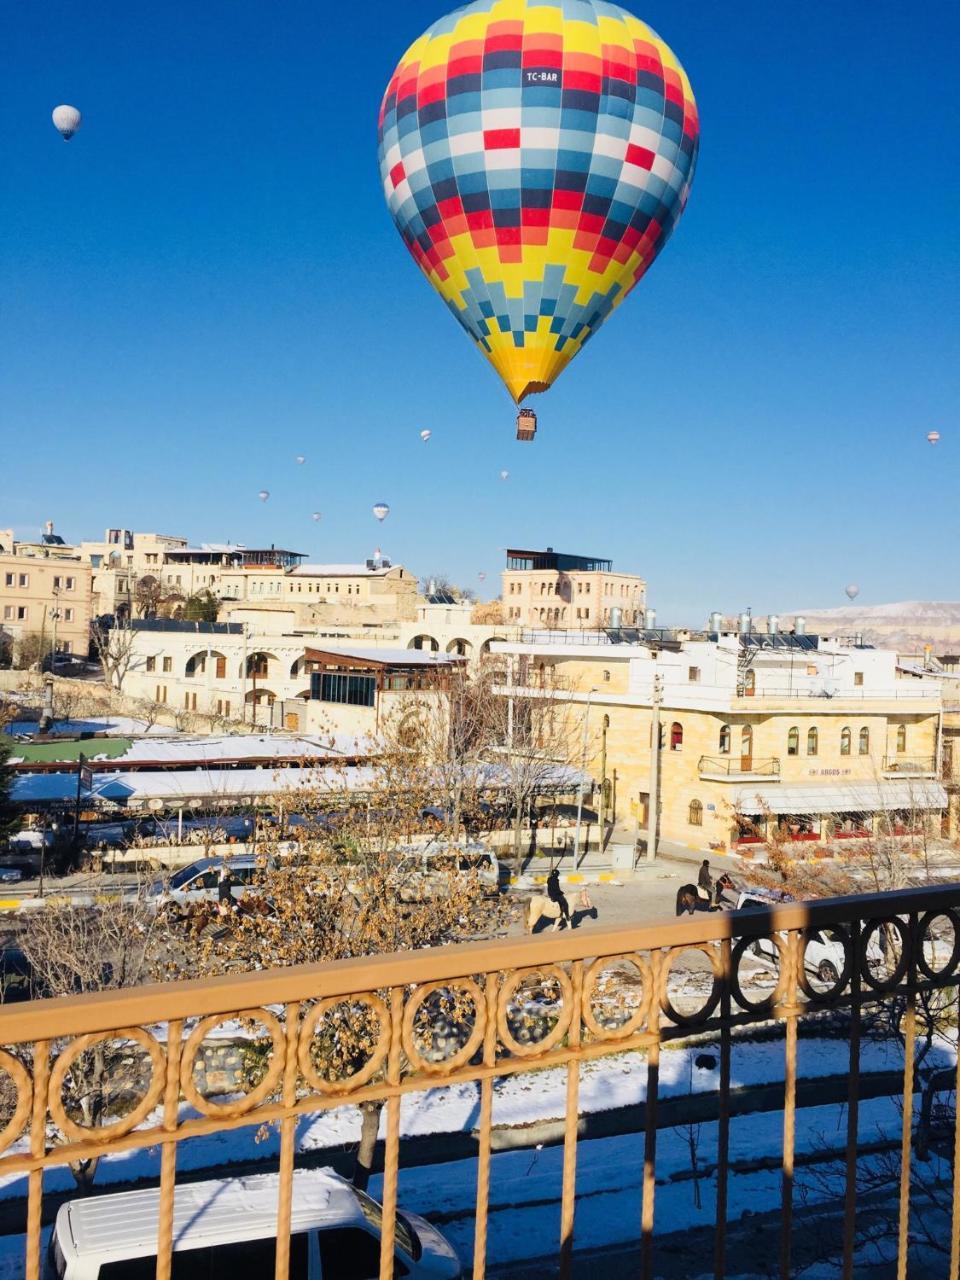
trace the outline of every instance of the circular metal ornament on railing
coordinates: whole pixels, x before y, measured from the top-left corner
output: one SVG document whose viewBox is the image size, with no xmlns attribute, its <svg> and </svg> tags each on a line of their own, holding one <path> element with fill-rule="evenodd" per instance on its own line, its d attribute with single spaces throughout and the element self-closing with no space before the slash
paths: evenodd
<svg viewBox="0 0 960 1280">
<path fill-rule="evenodd" d="M 328 997 L 317 1002 L 308 1012 L 302 1022 L 298 1042 L 298 1061 L 302 1075 L 317 1092 L 324 1094 L 344 1094 L 360 1087 L 369 1081 L 385 1062 L 389 1050 L 391 1031 L 391 1018 L 386 1003 L 372 992 L 357 995 Z M 333 1080 L 326 1080 L 317 1069 L 311 1054 L 311 1046 L 317 1025 L 328 1012 L 341 1006 L 363 1004 L 372 1011 L 378 1021 L 379 1033 L 366 1063 L 353 1074 Z"/>
<path fill-rule="evenodd" d="M 750 1001 L 744 994 L 740 982 L 739 968 L 740 962 L 750 947 L 754 947 L 759 937 L 742 937 L 734 945 L 731 952 L 730 976 L 731 994 L 736 1002 L 745 1012 L 753 1014 L 763 1014 L 772 1010 L 784 997 L 789 982 L 788 963 L 788 949 L 780 934 L 773 933 L 758 936 L 768 938 L 773 943 L 778 955 L 777 983 L 773 990 L 760 1001 Z"/>
<path fill-rule="evenodd" d="M 800 953 L 798 963 L 798 984 L 811 1003 L 830 1006 L 842 997 L 850 981 L 854 967 L 854 944 L 850 933 L 846 927 L 832 924 L 829 929 L 842 946 L 844 956 L 842 969 L 837 978 L 822 992 L 813 986 L 806 968 L 805 961 L 807 947 L 821 930 L 812 927 L 804 929 L 800 936 Z"/>
<path fill-rule="evenodd" d="M 583 1021 L 593 1036 L 600 1040 L 612 1040 L 625 1039 L 639 1030 L 649 1018 L 654 996 L 655 984 L 650 964 L 636 953 L 624 953 L 599 958 L 592 963 L 584 974 L 582 991 L 581 1012 Z M 594 1012 L 592 1001 L 598 980 L 603 971 L 616 962 L 630 963 L 639 973 L 642 994 L 641 999 L 634 1013 L 620 1025 L 613 1027 L 602 1025 Z"/>
<path fill-rule="evenodd" d="M 185 1098 L 202 1114 L 214 1117 L 236 1117 L 251 1111 L 270 1094 L 277 1085 L 284 1067 L 284 1030 L 278 1018 L 266 1009 L 257 1008 L 243 1010 L 236 1013 L 211 1015 L 201 1021 L 192 1031 L 183 1048 L 180 1077 L 181 1089 Z M 241 1097 L 227 1103 L 215 1103 L 201 1095 L 193 1080 L 196 1057 L 206 1037 L 215 1026 L 238 1020 L 258 1022 L 265 1027 L 272 1041 L 272 1051 L 269 1065 L 262 1081 Z"/>
<path fill-rule="evenodd" d="M 161 1045 L 149 1032 L 139 1027 L 129 1027 L 111 1031 L 86 1034 L 70 1041 L 57 1058 L 51 1070 L 48 1093 L 48 1107 L 51 1118 L 65 1136 L 76 1141 L 95 1140 L 99 1142 L 121 1137 L 135 1128 L 150 1112 L 162 1096 L 165 1083 L 166 1055 Z M 128 1041 L 136 1042 L 145 1050 L 151 1061 L 151 1076 L 149 1085 L 141 1101 L 126 1115 L 113 1123 L 89 1127 L 77 1124 L 66 1113 L 62 1096 L 62 1091 L 66 1076 L 76 1060 L 94 1044 Z"/>
<path fill-rule="evenodd" d="M 402 1026 L 402 1043 L 409 1062 L 414 1069 L 432 1075 L 449 1074 L 470 1061 L 483 1041 L 486 1025 L 486 1009 L 483 991 L 475 980 L 468 978 L 431 982 L 418 987 L 406 1005 Z M 415 1019 L 427 999 L 435 993 L 452 990 L 467 992 L 472 1002 L 476 1014 L 472 1031 L 464 1045 L 448 1058 L 438 1061 L 430 1061 L 423 1056 L 416 1042 Z"/>
<path fill-rule="evenodd" d="M 903 979 L 909 966 L 912 942 L 910 931 L 907 925 L 896 916 L 870 919 L 865 924 L 860 937 L 859 960 L 862 981 L 873 990 L 881 993 L 894 990 Z M 901 943 L 899 959 L 892 972 L 884 978 L 878 978 L 871 972 L 869 962 L 869 945 L 871 937 L 887 926 L 893 927 L 899 935 Z"/>
<path fill-rule="evenodd" d="M 954 908 L 941 908 L 924 913 L 918 922 L 916 942 L 916 960 L 918 968 L 931 981 L 938 984 L 948 981 L 955 976 L 960 959 L 960 917 Z M 924 940 L 933 922 L 938 919 L 947 919 L 953 929 L 953 947 L 948 961 L 941 968 L 935 968 L 929 964 L 924 953 Z"/>
<path fill-rule="evenodd" d="M 6 1150 L 22 1133 L 30 1117 L 33 1095 L 33 1083 L 29 1072 L 22 1062 L 4 1050 L 0 1049 L 0 1069 L 10 1077 L 16 1089 L 17 1095 L 17 1104 L 10 1119 L 0 1132 L 0 1152 Z"/>
<path fill-rule="evenodd" d="M 570 978 L 563 969 L 555 965 L 545 965 L 521 969 L 508 973 L 499 993 L 497 1009 L 497 1022 L 499 1038 L 505 1049 L 516 1056 L 529 1057 L 547 1052 L 561 1041 L 573 1018 L 573 996 Z M 532 977 L 550 978 L 558 984 L 561 994 L 561 1003 L 556 1023 L 542 1039 L 521 1044 L 514 1036 L 509 1025 L 509 1004 L 522 982 Z"/>
<path fill-rule="evenodd" d="M 721 996 L 723 975 L 722 963 L 718 948 L 708 943 L 691 943 L 669 948 L 664 955 L 660 972 L 659 995 L 660 1008 L 665 1015 L 679 1026 L 692 1026 L 705 1022 L 717 1007 Z M 680 1013 L 673 1005 L 668 992 L 668 981 L 674 963 L 681 954 L 697 951 L 704 953 L 710 961 L 713 977 L 712 989 L 704 1005 L 692 1014 Z"/>
</svg>

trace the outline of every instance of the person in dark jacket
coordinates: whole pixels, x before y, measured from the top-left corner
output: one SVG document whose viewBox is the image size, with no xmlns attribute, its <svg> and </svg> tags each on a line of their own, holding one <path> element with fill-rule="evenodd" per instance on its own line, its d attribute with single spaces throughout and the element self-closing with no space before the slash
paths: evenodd
<svg viewBox="0 0 960 1280">
<path fill-rule="evenodd" d="M 563 923 L 567 928 L 571 925 L 568 902 L 560 887 L 558 868 L 552 867 L 548 875 L 546 885 L 548 897 L 559 905 Z"/>
<path fill-rule="evenodd" d="M 701 897 L 712 900 L 714 891 L 714 882 L 711 873 L 709 861 L 705 858 L 701 865 L 698 876 L 698 887 Z"/>
<path fill-rule="evenodd" d="M 218 905 L 220 913 L 224 914 L 235 909 L 236 904 L 232 892 L 235 883 L 228 866 L 223 866 L 220 872 L 218 884 Z"/>
</svg>

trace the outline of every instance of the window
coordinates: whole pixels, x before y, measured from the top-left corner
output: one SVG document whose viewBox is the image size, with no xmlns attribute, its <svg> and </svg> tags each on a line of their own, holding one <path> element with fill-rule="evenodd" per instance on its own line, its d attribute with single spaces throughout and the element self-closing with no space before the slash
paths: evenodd
<svg viewBox="0 0 960 1280">
<path fill-rule="evenodd" d="M 870 750 L 869 729 L 866 727 L 862 727 L 859 732 L 859 755 L 868 755 Z"/>
<path fill-rule="evenodd" d="M 689 808 L 688 821 L 689 825 L 699 827 L 703 826 L 703 805 L 699 800 L 695 799 L 690 802 Z"/>
<path fill-rule="evenodd" d="M 15 575 L 12 573 L 7 573 L 5 576 L 5 587 L 13 587 L 15 584 Z"/>
<path fill-rule="evenodd" d="M 683 738 L 683 726 L 678 722 L 673 722 L 670 731 L 670 750 L 675 752 L 682 750 Z"/>
<path fill-rule="evenodd" d="M 149 656 L 146 660 L 146 664 L 145 668 L 147 673 L 153 673 L 156 669 L 156 656 Z"/>
<path fill-rule="evenodd" d="M 851 753 L 852 739 L 852 734 L 849 727 L 844 727 L 841 732 L 840 739 L 840 752 L 841 756 L 849 756 Z"/>
<path fill-rule="evenodd" d="M 799 755 L 799 728 L 794 726 L 789 729 L 787 743 L 787 756 L 795 756 Z"/>
<path fill-rule="evenodd" d="M 370 707 L 375 706 L 376 680 L 373 676 L 338 673 L 316 673 L 311 676 L 311 698 L 327 702 Z"/>
<path fill-rule="evenodd" d="M 691 682 L 699 682 L 701 678 L 701 672 L 699 667 L 688 667 L 688 680 Z"/>
<path fill-rule="evenodd" d="M 172 657 L 168 656 L 164 656 L 162 660 L 162 669 L 163 673 L 172 673 Z"/>
<path fill-rule="evenodd" d="M 226 658 L 223 656 L 217 656 L 216 661 L 216 678 L 221 679 L 225 678 L 226 674 Z"/>
<path fill-rule="evenodd" d="M 319 1244 L 323 1280 L 377 1280 L 380 1274 L 379 1263 L 380 1248 L 379 1239 L 358 1227 L 332 1227 L 319 1231 Z M 399 1256 L 395 1256 L 393 1271 L 396 1277 L 409 1276 L 409 1268 L 401 1261 Z"/>
<path fill-rule="evenodd" d="M 741 759 L 748 760 L 752 758 L 752 746 L 753 734 L 751 726 L 745 725 L 741 732 Z"/>
<path fill-rule="evenodd" d="M 53 579 L 53 588 L 55 592 L 61 589 L 63 585 L 63 579 L 61 576 L 55 575 Z"/>
<path fill-rule="evenodd" d="M 75 612 L 73 608 L 66 608 L 64 611 L 64 618 L 67 623 L 73 622 L 74 618 L 74 612 Z"/>
<path fill-rule="evenodd" d="M 14 611 L 13 606 L 8 605 L 4 607 L 4 620 L 12 620 Z"/>
<path fill-rule="evenodd" d="M 29 574 L 19 574 L 19 585 L 21 588 L 25 588 L 29 587 Z"/>
<path fill-rule="evenodd" d="M 66 579 L 66 589 L 71 590 L 75 589 L 76 579 L 69 575 Z"/>
<path fill-rule="evenodd" d="M 22 621 L 26 621 L 28 614 L 28 609 L 24 606 L 17 606 L 17 620 Z"/>
<path fill-rule="evenodd" d="M 902 723 L 897 727 L 896 750 L 898 754 L 902 754 L 906 752 L 907 748 L 907 725 Z"/>
<path fill-rule="evenodd" d="M 728 754 L 731 749 L 731 728 L 729 724 L 725 724 L 720 727 L 718 745 L 720 754 Z"/>
<path fill-rule="evenodd" d="M 604 682 L 609 682 L 611 678 L 611 672 L 607 669 L 603 669 L 602 675 Z"/>
<path fill-rule="evenodd" d="M 864 674 L 861 670 L 854 673 L 854 686 L 862 687 L 864 683 Z"/>
<path fill-rule="evenodd" d="M 815 727 L 808 730 L 807 739 L 807 756 L 816 756 L 818 753 L 818 731 Z"/>
<path fill-rule="evenodd" d="M 167 699 L 167 686 L 157 685 L 155 688 L 155 701 L 158 703 L 166 703 Z"/>
</svg>

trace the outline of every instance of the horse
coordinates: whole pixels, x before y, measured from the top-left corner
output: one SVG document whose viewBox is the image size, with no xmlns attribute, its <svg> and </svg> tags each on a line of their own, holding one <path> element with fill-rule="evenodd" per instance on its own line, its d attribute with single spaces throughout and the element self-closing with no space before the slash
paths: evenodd
<svg viewBox="0 0 960 1280">
<path fill-rule="evenodd" d="M 721 899 L 725 891 L 734 889 L 734 884 L 729 874 L 724 873 L 716 880 L 713 898 L 706 898 L 701 895 L 696 884 L 684 884 L 677 890 L 676 905 L 676 915 L 680 916 L 685 912 L 692 915 L 696 911 L 719 911 L 725 909 Z"/>
<path fill-rule="evenodd" d="M 531 898 L 529 905 L 526 925 L 528 933 L 532 933 L 541 917 L 554 921 L 552 928 L 555 932 L 560 927 L 562 916 L 560 905 L 545 895 L 535 893 Z"/>
</svg>

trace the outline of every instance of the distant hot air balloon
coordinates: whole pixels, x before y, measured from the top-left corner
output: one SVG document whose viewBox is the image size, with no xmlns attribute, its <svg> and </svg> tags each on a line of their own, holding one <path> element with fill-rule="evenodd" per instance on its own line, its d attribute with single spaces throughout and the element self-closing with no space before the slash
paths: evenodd
<svg viewBox="0 0 960 1280">
<path fill-rule="evenodd" d="M 80 127 L 82 119 L 80 111 L 72 106 L 63 104 L 56 107 L 52 113 L 53 124 L 64 140 L 69 141 Z"/>
<path fill-rule="evenodd" d="M 378 521 L 382 522 L 386 518 L 390 511 L 389 505 L 380 501 L 374 505 L 372 509 L 373 513 Z"/>
<path fill-rule="evenodd" d="M 425 429 L 420 431 L 420 437 L 423 442 L 427 442 L 431 437 L 432 433 L 430 429 Z"/>
<path fill-rule="evenodd" d="M 645 273 L 668 238 L 685 207 L 694 175 L 699 135 L 698 114 L 689 81 L 671 50 L 649 27 L 609 0 L 474 0 L 430 26 L 401 59 L 387 86 L 379 116 L 379 167 L 388 208 L 413 258 L 502 379 L 515 402 L 547 389 Z"/>
<path fill-rule="evenodd" d="M 318 511 L 312 512 L 312 521 L 319 522 L 322 518 L 322 513 Z"/>
<path fill-rule="evenodd" d="M 940 433 L 935 430 L 931 430 L 926 437 L 927 441 L 932 445 L 936 445 L 940 439 Z"/>
<path fill-rule="evenodd" d="M 847 596 L 852 602 L 859 594 L 861 588 L 856 584 L 848 584 L 844 589 Z"/>
<path fill-rule="evenodd" d="M 259 499 L 264 502 L 268 500 L 270 496 L 269 491 L 265 489 L 261 489 L 258 494 Z"/>
<path fill-rule="evenodd" d="M 505 470 L 501 470 L 499 474 L 502 481 L 506 481 L 509 477 L 509 471 L 504 469 Z"/>
<path fill-rule="evenodd" d="M 479 571 L 477 576 L 481 582 L 485 581 L 487 574 L 483 571 Z"/>
<path fill-rule="evenodd" d="M 299 466 L 303 464 L 307 461 L 304 455 L 296 455 L 296 462 Z"/>
</svg>

